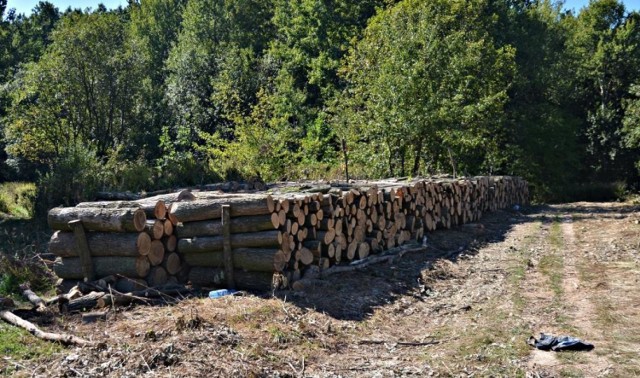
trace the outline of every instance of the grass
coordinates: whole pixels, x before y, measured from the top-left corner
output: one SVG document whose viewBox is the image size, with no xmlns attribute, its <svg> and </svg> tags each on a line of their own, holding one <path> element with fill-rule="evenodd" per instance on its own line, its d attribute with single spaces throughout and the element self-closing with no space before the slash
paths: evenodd
<svg viewBox="0 0 640 378">
<path fill-rule="evenodd" d="M 542 273 L 548 277 L 550 287 L 554 294 L 554 302 L 557 304 L 561 304 L 563 292 L 563 286 L 562 288 L 563 279 L 562 275 L 563 273 L 564 263 L 562 255 L 562 248 L 564 248 L 560 221 L 556 216 L 550 228 L 548 239 L 550 246 L 550 253 L 542 256 L 539 262 L 539 268 Z"/>
<path fill-rule="evenodd" d="M 0 183 L 0 218 L 29 219 L 33 217 L 36 194 L 36 187 L 34 183 L 16 182 Z"/>
<path fill-rule="evenodd" d="M 526 301 L 522 294 L 522 289 L 521 285 L 525 278 L 528 267 L 531 257 L 531 247 L 536 242 L 538 233 L 542 226 L 542 222 L 536 222 L 532 227 L 532 233 L 525 236 L 521 245 L 519 245 L 519 250 L 521 254 L 514 265 L 511 269 L 508 281 L 513 290 L 512 299 L 515 309 L 518 313 L 522 313 L 526 305 Z"/>
<path fill-rule="evenodd" d="M 12 376 L 16 369 L 16 365 L 21 361 L 35 359 L 43 359 L 55 353 L 62 351 L 63 347 L 59 344 L 40 340 L 36 338 L 23 329 L 0 322 L 0 354 L 4 357 L 0 362 L 0 374 L 4 376 Z"/>
<path fill-rule="evenodd" d="M 20 293 L 18 285 L 29 281 L 33 290 L 40 293 L 50 292 L 53 284 L 52 275 L 38 256 L 45 251 L 51 233 L 43 220 L 33 219 L 35 206 L 36 188 L 33 183 L 16 182 L 0 183 L 0 241 L 0 291 L 0 295 L 18 298 Z"/>
</svg>

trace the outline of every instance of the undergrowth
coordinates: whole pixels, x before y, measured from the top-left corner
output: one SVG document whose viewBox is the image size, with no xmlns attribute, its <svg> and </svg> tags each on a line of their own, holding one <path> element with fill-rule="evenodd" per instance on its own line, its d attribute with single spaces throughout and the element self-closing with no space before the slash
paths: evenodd
<svg viewBox="0 0 640 378">
<path fill-rule="evenodd" d="M 0 361 L 0 376 L 12 376 L 22 367 L 20 362 L 33 359 L 42 359 L 62 351 L 64 347 L 60 344 L 41 340 L 36 338 L 27 331 L 20 328 L 16 327 L 0 322 L 0 353 L 3 357 Z"/>
<path fill-rule="evenodd" d="M 36 199 L 36 187 L 34 183 L 14 182 L 0 183 L 0 217 L 5 218 L 9 217 L 13 218 L 28 219 L 33 216 L 35 197 Z"/>
</svg>

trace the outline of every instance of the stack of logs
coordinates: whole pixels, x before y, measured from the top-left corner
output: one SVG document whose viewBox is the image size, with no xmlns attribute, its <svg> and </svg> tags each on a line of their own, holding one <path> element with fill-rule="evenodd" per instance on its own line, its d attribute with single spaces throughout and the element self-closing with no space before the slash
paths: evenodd
<svg viewBox="0 0 640 378">
<path fill-rule="evenodd" d="M 50 239 L 49 252 L 57 256 L 52 268 L 58 277 L 68 280 L 94 279 L 109 276 L 120 277 L 115 285 L 116 289 L 123 292 L 142 290 L 150 286 L 160 286 L 168 284 L 186 283 L 188 271 L 177 252 L 177 239 L 174 233 L 176 220 L 169 215 L 168 208 L 162 199 L 148 199 L 133 202 L 119 201 L 91 202 L 82 203 L 70 208 L 55 208 L 49 211 L 48 221 L 51 228 L 56 230 Z"/>
<path fill-rule="evenodd" d="M 51 239 L 50 251 L 59 257 L 53 269 L 62 278 L 81 279 L 85 271 L 77 247 L 82 236 L 72 230 L 69 221 L 80 219 L 84 229 L 93 267 L 98 276 L 115 274 L 139 280 L 145 278 L 148 286 L 158 286 L 168 281 L 189 282 L 196 286 L 215 287 L 232 287 L 261 290 L 290 285 L 302 276 L 306 268 L 315 266 L 322 270 L 334 265 L 361 260 L 412 240 L 421 240 L 425 232 L 476 221 L 485 213 L 528 201 L 528 185 L 521 178 L 504 176 L 457 179 L 424 179 L 408 181 L 381 181 L 325 186 L 315 192 L 231 194 L 208 192 L 194 193 L 187 198 L 178 198 L 176 194 L 161 196 L 130 202 L 83 203 L 73 208 L 52 209 L 48 218 L 51 227 L 58 230 Z"/>
</svg>

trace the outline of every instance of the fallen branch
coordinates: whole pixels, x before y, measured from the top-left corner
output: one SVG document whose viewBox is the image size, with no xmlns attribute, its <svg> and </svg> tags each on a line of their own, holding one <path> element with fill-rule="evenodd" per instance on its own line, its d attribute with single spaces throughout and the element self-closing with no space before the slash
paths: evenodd
<svg viewBox="0 0 640 378">
<path fill-rule="evenodd" d="M 346 266 L 342 266 L 336 265 L 323 271 L 308 269 L 303 278 L 294 282 L 292 286 L 294 290 L 304 290 L 310 288 L 323 286 L 320 280 L 334 274 L 361 270 L 373 264 L 389 261 L 394 261 L 400 258 L 405 254 L 411 252 L 418 252 L 423 251 L 428 247 L 422 246 L 416 247 L 416 244 L 408 244 L 389 250 L 385 255 L 370 256 L 362 260 L 358 260 Z"/>
<path fill-rule="evenodd" d="M 34 308 L 39 312 L 43 312 L 47 310 L 46 303 L 35 293 L 31 290 L 29 284 L 25 283 L 20 285 L 20 289 L 22 290 L 22 294 L 29 302 L 33 304 Z"/>
<path fill-rule="evenodd" d="M 448 259 L 456 254 L 461 252 L 461 248 L 449 251 L 443 251 L 430 245 L 416 247 L 416 244 L 407 244 L 390 250 L 383 255 L 373 255 L 361 260 L 357 260 L 348 265 L 335 265 L 327 270 L 308 269 L 303 278 L 292 283 L 292 289 L 299 291 L 313 288 L 327 286 L 323 283 L 322 279 L 334 274 L 361 270 L 373 264 L 389 261 L 393 262 L 402 257 L 406 254 L 412 252 L 421 252 L 429 248 L 433 249 L 444 254 L 443 256 L 438 256 L 439 259 Z"/>
<path fill-rule="evenodd" d="M 424 346 L 435 345 L 440 343 L 440 341 L 435 340 L 424 342 L 406 342 L 394 341 L 372 340 L 362 340 L 357 343 L 361 345 L 367 344 L 370 345 L 375 345 L 390 344 L 400 346 Z"/>
<path fill-rule="evenodd" d="M 416 244 L 407 244 L 388 251 L 388 253 L 381 255 L 373 255 L 361 260 L 357 260 L 350 264 L 351 265 L 343 266 L 337 265 L 320 272 L 318 278 L 322 278 L 336 273 L 349 272 L 364 269 L 370 265 L 397 259 L 401 258 L 405 254 L 411 252 L 420 252 L 426 250 L 425 246 L 416 247 Z M 313 276 L 308 278 L 314 278 Z"/>
<path fill-rule="evenodd" d="M 181 285 L 172 285 L 162 288 L 150 288 L 143 290 L 126 293 L 122 293 L 112 289 L 98 300 L 96 307 L 101 308 L 109 306 L 125 306 L 133 303 L 154 304 L 161 304 L 162 302 L 169 303 L 166 299 L 175 300 L 177 299 L 173 296 L 191 293 L 191 290 Z M 157 301 L 160 297 L 161 301 Z"/>
<path fill-rule="evenodd" d="M 61 334 L 45 332 L 38 328 L 36 325 L 17 316 L 11 312 L 6 310 L 0 310 L 0 318 L 11 324 L 26 330 L 36 337 L 48 341 L 59 342 L 65 345 L 78 345 L 83 346 L 92 345 L 93 342 L 68 334 Z"/>
<path fill-rule="evenodd" d="M 65 313 L 69 313 L 92 309 L 96 307 L 99 299 L 106 294 L 103 292 L 91 292 L 91 293 L 76 299 L 71 300 L 67 303 L 61 304 L 61 312 Z"/>
</svg>

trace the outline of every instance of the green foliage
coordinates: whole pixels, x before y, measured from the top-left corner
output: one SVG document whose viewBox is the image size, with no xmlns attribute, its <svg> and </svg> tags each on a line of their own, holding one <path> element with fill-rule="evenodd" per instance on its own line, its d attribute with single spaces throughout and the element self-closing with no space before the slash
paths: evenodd
<svg viewBox="0 0 640 378">
<path fill-rule="evenodd" d="M 605 183 L 601 182 L 594 182 L 592 183 L 568 183 L 564 185 L 556 187 L 553 192 L 546 192 L 544 197 L 540 196 L 539 200 L 543 200 L 546 202 L 557 203 L 579 201 L 589 201 L 598 202 L 619 200 L 623 200 L 626 196 L 626 182 Z"/>
<path fill-rule="evenodd" d="M 32 258 L 27 258 L 4 254 L 0 254 L 0 295 L 5 296 L 11 296 L 20 295 L 21 291 L 19 285 L 25 283 L 29 283 L 32 289 L 39 292 L 46 292 L 52 289 L 55 282 L 54 276 L 44 264 Z"/>
<path fill-rule="evenodd" d="M 38 339 L 25 330 L 2 322 L 0 325 L 0 354 L 15 361 L 34 359 L 50 356 L 56 353 L 62 352 L 65 348 L 61 344 L 53 343 L 43 340 Z M 0 373 L 4 376 L 11 376 L 15 373 L 16 367 L 8 364 L 0 367 Z"/>
<path fill-rule="evenodd" d="M 413 161 L 412 175 L 422 173 L 422 163 L 441 170 L 454 157 L 461 169 L 477 171 L 487 155 L 495 150 L 500 139 L 499 120 L 507 95 L 507 89 L 514 71 L 513 51 L 510 47 L 499 48 L 495 46 L 486 28 L 492 21 L 485 16 L 486 2 L 482 1 L 405 1 L 374 17 L 348 61 L 346 76 L 352 86 L 353 106 L 342 111 L 350 112 L 359 107 L 364 114 L 352 119 L 347 115 L 341 118 L 353 124 L 359 138 L 364 138 L 368 143 L 355 143 L 354 148 L 367 150 L 353 153 L 362 163 L 372 159 L 380 169 L 386 165 L 386 170 L 373 173 L 377 175 L 406 175 L 409 158 Z M 343 127 L 345 123 L 339 122 L 336 127 Z M 372 156 L 368 151 L 377 151 Z"/>
<path fill-rule="evenodd" d="M 67 149 L 64 155 L 58 157 L 52 164 L 50 170 L 43 174 L 38 183 L 40 190 L 38 201 L 39 210 L 44 213 L 49 207 L 62 205 L 69 206 L 93 198 L 94 194 L 100 189 L 100 183 L 98 179 L 102 168 L 94 150 L 89 147 L 79 144 Z"/>
<path fill-rule="evenodd" d="M 576 100 L 583 123 L 579 133 L 584 136 L 587 154 L 587 164 L 592 177 L 607 181 L 628 177 L 638 177 L 633 168 L 635 157 L 634 152 L 625 148 L 622 130 L 623 104 L 629 93 L 629 87 L 640 79 L 640 15 L 633 13 L 627 15 L 623 4 L 614 0 L 597 0 L 591 2 L 570 24 L 572 31 L 568 44 L 575 63 Z"/>
<path fill-rule="evenodd" d="M 27 219 L 33 217 L 35 199 L 36 197 L 36 186 L 32 183 L 10 182 L 0 184 L 0 212 L 15 218 L 22 218 Z"/>
<path fill-rule="evenodd" d="M 632 150 L 637 152 L 640 147 L 640 85 L 632 85 L 629 92 L 632 97 L 624 102 L 625 115 L 623 121 L 623 130 L 625 137 L 626 146 Z M 635 164 L 639 171 L 640 169 L 640 158 L 636 158 Z"/>
<path fill-rule="evenodd" d="M 115 14 L 97 14 L 71 14 L 62 19 L 52 35 L 52 43 L 47 52 L 38 63 L 28 65 L 13 95 L 13 104 L 5 133 L 9 144 L 7 150 L 10 154 L 34 161 L 50 163 L 67 153 L 67 149 L 74 148 L 75 144 L 90 141 L 98 156 L 105 156 L 110 150 L 128 142 L 136 131 L 135 122 L 137 118 L 135 113 L 136 91 L 139 75 L 138 57 L 125 49 L 125 32 L 123 20 Z"/>
<path fill-rule="evenodd" d="M 640 77 L 640 16 L 615 0 L 594 0 L 578 14 L 563 11 L 561 2 L 512 0 L 362 0 L 153 0 L 129 2 L 124 9 L 71 10 L 62 14 L 49 2 L 40 2 L 31 16 L 1 13 L 0 26 L 0 144 L 0 180 L 38 180 L 40 209 L 87 199 L 98 190 L 141 190 L 198 184 L 222 179 L 260 177 L 267 180 L 344 177 L 348 166 L 350 177 L 361 178 L 453 172 L 460 174 L 518 174 L 531 181 L 540 200 L 555 199 L 600 183 L 623 181 L 631 185 L 640 185 L 639 139 Z M 0 197 L 0 210 L 26 214 L 30 211 L 12 210 L 9 200 Z"/>
</svg>

